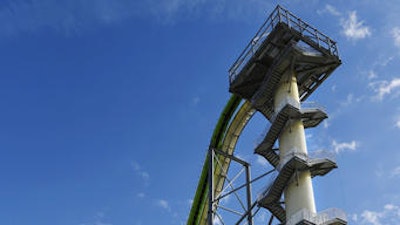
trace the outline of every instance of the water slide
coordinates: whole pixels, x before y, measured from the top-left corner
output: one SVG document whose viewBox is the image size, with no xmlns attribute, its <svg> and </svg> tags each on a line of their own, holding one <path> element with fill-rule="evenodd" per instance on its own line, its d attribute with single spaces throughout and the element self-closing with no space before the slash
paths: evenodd
<svg viewBox="0 0 400 225">
<path fill-rule="evenodd" d="M 243 129 L 254 114 L 255 110 L 251 106 L 250 102 L 244 100 L 236 95 L 232 95 L 225 107 L 217 123 L 212 136 L 209 147 L 211 149 L 218 149 L 228 154 L 232 155 L 239 137 Z M 203 167 L 195 195 L 190 212 L 187 224 L 190 225 L 203 225 L 207 224 L 207 215 L 209 206 L 208 197 L 209 181 L 208 176 L 209 166 L 208 153 L 203 165 Z M 221 176 L 223 172 L 228 170 L 231 160 L 225 157 L 220 160 L 222 163 L 222 168 L 215 168 L 214 173 L 214 192 L 217 196 L 221 191 L 225 180 L 225 176 Z"/>
</svg>

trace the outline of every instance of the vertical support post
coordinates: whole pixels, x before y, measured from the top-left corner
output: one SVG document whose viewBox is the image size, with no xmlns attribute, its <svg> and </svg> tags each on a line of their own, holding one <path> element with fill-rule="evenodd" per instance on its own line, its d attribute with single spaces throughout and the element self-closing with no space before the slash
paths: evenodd
<svg viewBox="0 0 400 225">
<path fill-rule="evenodd" d="M 288 11 L 284 10 L 286 18 L 287 21 L 286 21 L 289 28 L 291 28 L 292 24 L 291 26 L 290 16 Z"/>
<path fill-rule="evenodd" d="M 282 18 L 281 11 L 282 10 L 278 4 L 277 9 L 278 19 L 278 23 L 281 23 L 282 22 Z"/>
<path fill-rule="evenodd" d="M 251 179 L 250 166 L 249 164 L 245 164 L 246 176 L 246 186 L 247 204 L 247 209 L 248 215 L 247 213 L 248 221 L 248 225 L 252 225 L 253 223 L 252 206 L 251 188 Z"/>
<path fill-rule="evenodd" d="M 284 194 L 286 209 L 286 218 L 289 219 L 293 215 L 300 210 L 305 209 L 313 213 L 316 213 L 316 209 L 312 184 L 310 171 L 308 170 L 298 172 L 298 182 L 292 182 L 285 188 Z M 307 151 L 304 127 L 301 119 L 291 119 L 291 121 L 282 131 L 279 137 L 280 157 L 281 161 L 286 156 L 294 153 L 295 152 L 302 154 L 307 155 Z M 288 98 L 296 102 L 300 105 L 299 98 L 299 94 L 295 72 L 289 70 L 288 73 L 289 80 L 282 79 L 275 93 L 275 110 L 279 109 L 279 105 Z"/>
<path fill-rule="evenodd" d="M 214 214 L 214 158 L 215 154 L 214 149 L 210 148 L 208 154 L 209 165 L 208 172 L 209 189 L 208 194 L 209 199 L 208 210 L 207 223 L 208 225 L 212 225 L 213 224 Z"/>
</svg>

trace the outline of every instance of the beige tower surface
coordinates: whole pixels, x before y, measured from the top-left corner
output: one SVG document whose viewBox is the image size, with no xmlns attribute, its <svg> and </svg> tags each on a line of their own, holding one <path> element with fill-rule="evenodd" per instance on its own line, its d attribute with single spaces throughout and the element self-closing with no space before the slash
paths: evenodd
<svg viewBox="0 0 400 225">
<path fill-rule="evenodd" d="M 314 198 L 312 182 L 310 170 L 303 171 L 297 172 L 295 180 L 288 184 L 284 193 L 284 198 L 286 206 L 286 218 L 289 218 L 302 209 L 306 209 L 316 214 L 316 208 Z M 279 139 L 281 165 L 285 156 L 297 153 L 307 155 L 307 151 L 304 127 L 302 121 L 299 117 L 298 119 L 291 119 L 281 133 Z M 289 71 L 285 77 L 289 77 L 289 79 L 282 79 L 275 94 L 275 100 L 274 105 L 275 111 L 280 112 L 280 107 L 288 98 L 300 105 L 298 89 L 297 84 L 297 80 L 294 74 Z"/>
</svg>

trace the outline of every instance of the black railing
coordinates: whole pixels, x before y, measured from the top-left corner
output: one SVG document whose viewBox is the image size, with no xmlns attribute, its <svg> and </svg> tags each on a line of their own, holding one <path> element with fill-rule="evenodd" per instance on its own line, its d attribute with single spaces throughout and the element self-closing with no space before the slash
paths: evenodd
<svg viewBox="0 0 400 225">
<path fill-rule="evenodd" d="M 238 58 L 234 63 L 229 70 L 229 75 L 230 83 L 232 83 L 236 78 L 246 64 L 251 58 L 268 36 L 271 31 L 279 24 L 282 23 L 286 24 L 289 28 L 293 29 L 299 33 L 303 37 L 314 43 L 317 46 L 326 50 L 332 55 L 339 57 L 338 54 L 338 49 L 335 41 L 334 41 L 327 36 L 311 26 L 290 12 L 279 5 L 278 5 L 263 24 L 254 37 L 242 52 Z"/>
</svg>

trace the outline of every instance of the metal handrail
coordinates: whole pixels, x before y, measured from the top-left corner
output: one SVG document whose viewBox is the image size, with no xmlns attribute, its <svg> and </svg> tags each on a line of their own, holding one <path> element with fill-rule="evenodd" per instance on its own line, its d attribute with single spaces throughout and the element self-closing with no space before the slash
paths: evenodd
<svg viewBox="0 0 400 225">
<path fill-rule="evenodd" d="M 306 101 L 308 102 L 301 102 L 301 108 L 304 109 L 320 109 L 322 111 L 326 112 L 326 108 L 321 105 L 317 102 L 313 102 L 315 101 L 310 102 Z"/>
<path fill-rule="evenodd" d="M 306 209 L 301 209 L 303 210 L 300 210 L 294 214 L 286 221 L 286 225 L 294 225 L 303 220 L 305 220 L 311 222 L 316 222 L 315 220 L 315 219 L 317 216 L 317 214 L 310 211 Z M 318 223 L 314 223 L 316 224 Z"/>
<path fill-rule="evenodd" d="M 283 156 L 282 157 L 278 166 L 277 165 L 277 170 L 280 171 L 286 163 L 290 161 L 293 157 L 297 157 L 307 162 L 308 163 L 312 163 L 318 160 L 325 159 L 335 162 L 336 161 L 335 156 L 336 156 L 334 152 L 326 150 L 321 150 L 313 151 L 309 153 L 307 153 L 300 151 L 297 147 L 293 147 L 290 151 Z"/>
<path fill-rule="evenodd" d="M 347 221 L 347 217 L 346 213 L 342 210 L 337 208 L 329 208 L 331 209 L 327 209 L 319 213 L 318 212 L 318 217 L 320 217 L 321 218 L 319 222 L 322 224 L 323 224 L 332 220 L 339 219 L 343 221 Z"/>
<path fill-rule="evenodd" d="M 329 209 L 328 209 L 318 213 L 314 213 L 308 210 L 309 209 L 304 209 L 300 210 L 291 216 L 291 218 L 287 220 L 286 225 L 292 225 L 299 224 L 297 223 L 304 220 L 314 224 L 318 224 L 321 225 L 326 224 L 331 221 L 337 219 L 339 219 L 343 221 L 347 221 L 347 217 L 344 211 L 340 209 L 335 208 L 331 208 Z"/>
<path fill-rule="evenodd" d="M 326 108 L 322 106 L 316 102 L 303 102 L 299 103 L 294 99 L 290 97 L 285 97 L 281 102 L 276 108 L 275 110 L 276 110 L 275 114 L 272 116 L 271 121 L 274 121 L 276 117 L 283 108 L 288 104 L 289 104 L 296 108 L 304 110 L 311 109 L 318 109 L 324 112 L 326 112 Z M 255 141 L 255 145 L 257 146 L 261 144 L 264 140 L 268 132 L 271 127 L 267 127 Z"/>
<path fill-rule="evenodd" d="M 320 47 L 325 49 L 331 54 L 338 57 L 338 49 L 335 41 L 331 39 L 326 35 L 316 29 L 293 14 L 289 11 L 278 5 L 269 16 L 242 52 L 238 58 L 233 64 L 229 70 L 229 78 L 231 83 L 235 80 L 238 74 L 244 66 L 252 57 L 264 41 L 268 36 L 271 31 L 279 24 L 283 23 L 296 31 L 302 36 L 308 39 L 313 42 Z"/>
<path fill-rule="evenodd" d="M 317 151 L 312 151 L 308 153 L 308 157 L 312 160 L 319 159 L 327 159 L 334 162 L 336 161 L 336 156 L 335 152 L 327 150 L 315 150 Z"/>
</svg>

